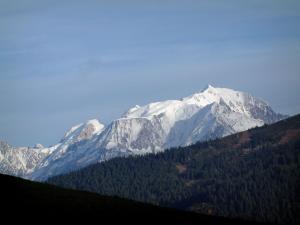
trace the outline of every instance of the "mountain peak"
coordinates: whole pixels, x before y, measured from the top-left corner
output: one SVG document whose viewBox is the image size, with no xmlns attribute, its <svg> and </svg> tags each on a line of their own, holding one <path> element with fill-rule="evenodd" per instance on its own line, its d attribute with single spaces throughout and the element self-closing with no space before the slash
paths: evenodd
<svg viewBox="0 0 300 225">
<path fill-rule="evenodd" d="M 98 128 L 98 130 L 103 128 L 105 126 L 97 119 L 90 119 L 92 120 L 88 120 L 85 124 L 85 126 L 90 125 L 94 126 L 97 130 Z"/>
<path fill-rule="evenodd" d="M 202 89 L 202 93 L 203 92 L 210 89 L 214 89 L 215 87 L 214 88 L 211 84 L 207 84 L 205 87 L 205 88 Z"/>
<path fill-rule="evenodd" d="M 87 139 L 94 135 L 95 134 L 99 134 L 104 129 L 104 125 L 100 123 L 98 119 L 91 119 L 84 123 L 79 124 L 75 126 L 74 126 L 66 132 L 61 142 L 63 142 L 66 140 L 71 140 L 69 139 L 76 140 Z"/>
<path fill-rule="evenodd" d="M 42 144 L 38 143 L 34 145 L 34 148 L 37 149 L 43 149 L 44 147 Z"/>
</svg>

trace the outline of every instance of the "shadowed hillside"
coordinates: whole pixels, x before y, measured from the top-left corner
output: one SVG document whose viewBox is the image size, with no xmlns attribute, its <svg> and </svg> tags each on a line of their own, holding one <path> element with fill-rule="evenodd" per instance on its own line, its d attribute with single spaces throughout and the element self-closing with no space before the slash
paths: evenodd
<svg viewBox="0 0 300 225">
<path fill-rule="evenodd" d="M 11 222 L 20 221 L 33 223 L 47 221 L 59 222 L 63 221 L 74 222 L 82 221 L 87 222 L 92 221 L 98 224 L 104 224 L 108 221 L 112 222 L 119 221 L 123 223 L 140 224 L 144 224 L 165 221 L 172 224 L 252 224 L 250 222 L 200 215 L 193 213 L 186 212 L 173 209 L 163 208 L 151 205 L 123 199 L 116 197 L 109 197 L 91 193 L 64 189 L 50 185 L 33 182 L 5 175 L 0 175 L 0 195 L 2 208 L 1 211 L 1 219 L 7 219 Z"/>
</svg>

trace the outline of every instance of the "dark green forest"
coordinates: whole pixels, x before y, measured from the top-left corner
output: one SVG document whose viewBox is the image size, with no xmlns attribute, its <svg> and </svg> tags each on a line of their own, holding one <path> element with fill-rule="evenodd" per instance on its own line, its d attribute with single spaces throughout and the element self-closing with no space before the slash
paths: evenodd
<svg viewBox="0 0 300 225">
<path fill-rule="evenodd" d="M 191 146 L 170 149 L 162 153 L 143 156 L 134 156 L 126 158 L 116 158 L 106 162 L 93 165 L 75 172 L 51 178 L 47 182 L 56 185 L 69 188 L 94 192 L 105 195 L 116 196 L 159 205 L 178 208 L 206 214 L 281 224 L 300 224 L 300 116 L 298 115 L 271 125 L 267 125 L 220 139 L 195 144 Z"/>
</svg>

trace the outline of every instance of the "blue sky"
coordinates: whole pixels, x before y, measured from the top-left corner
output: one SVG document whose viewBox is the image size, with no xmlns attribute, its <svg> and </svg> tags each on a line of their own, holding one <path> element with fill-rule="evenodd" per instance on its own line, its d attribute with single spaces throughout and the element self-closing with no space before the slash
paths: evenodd
<svg viewBox="0 0 300 225">
<path fill-rule="evenodd" d="M 55 144 L 69 127 L 92 118 L 97 118 L 105 124 L 118 117 L 130 107 L 137 104 L 141 105 L 154 101 L 180 98 L 201 90 L 207 84 L 245 91 L 268 101 L 276 111 L 292 115 L 300 112 L 300 0 L 254 0 L 250 1 L 232 0 L 137 1 L 117 0 L 102 1 L 90 0 L 81 1 L 51 0 L 0 0 L 0 137 L 14 145 L 23 146 L 32 145 L 38 142 L 46 145 Z"/>
</svg>

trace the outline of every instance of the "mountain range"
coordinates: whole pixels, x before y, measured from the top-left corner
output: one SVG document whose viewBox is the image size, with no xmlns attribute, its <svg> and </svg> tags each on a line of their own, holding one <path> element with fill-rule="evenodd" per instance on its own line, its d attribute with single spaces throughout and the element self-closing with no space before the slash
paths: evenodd
<svg viewBox="0 0 300 225">
<path fill-rule="evenodd" d="M 44 147 L 40 144 L 30 147 L 13 147 L 4 141 L 0 141 L 0 173 L 12 175 L 34 180 L 44 180 L 52 176 L 67 173 L 95 163 L 109 160 L 116 157 L 126 157 L 132 155 L 142 155 L 150 153 L 157 153 L 173 147 L 186 146 L 198 142 L 226 136 L 255 127 L 276 122 L 286 117 L 277 113 L 264 101 L 246 93 L 225 88 L 218 88 L 208 85 L 205 89 L 187 97 L 177 100 L 170 100 L 152 103 L 142 106 L 137 105 L 126 112 L 118 119 L 105 126 L 98 119 L 93 119 L 75 126 L 68 130 L 59 143 L 49 147 Z"/>
</svg>

